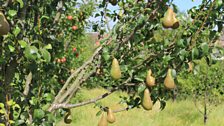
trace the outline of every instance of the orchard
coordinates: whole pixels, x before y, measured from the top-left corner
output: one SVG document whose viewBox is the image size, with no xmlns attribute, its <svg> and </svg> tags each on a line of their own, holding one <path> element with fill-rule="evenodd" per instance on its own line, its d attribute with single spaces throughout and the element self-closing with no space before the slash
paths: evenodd
<svg viewBox="0 0 224 126">
<path fill-rule="evenodd" d="M 203 115 L 205 125 L 209 120 L 207 104 L 223 104 L 223 96 L 224 82 L 223 73 L 223 62 L 216 60 L 224 56 L 224 48 L 218 44 L 218 42 L 223 33 L 224 15 L 224 2 L 221 0 L 203 0 L 200 5 L 192 7 L 185 14 L 178 11 L 178 6 L 173 3 L 173 0 L 102 0 L 98 1 L 52 0 L 43 1 L 37 0 L 0 0 L 0 126 L 38 125 L 45 126 L 55 125 L 58 120 L 63 120 L 67 125 L 75 122 L 71 117 L 72 112 L 71 109 L 91 104 L 95 105 L 94 109 L 100 110 L 94 115 L 101 116 L 93 125 L 106 126 L 110 123 L 113 124 L 117 122 L 116 113 L 128 112 L 132 109 L 140 108 L 150 113 L 153 109 L 154 103 L 160 103 L 160 110 L 166 109 L 166 102 L 170 99 L 176 100 L 179 96 L 180 98 L 195 96 L 194 101 L 202 101 L 204 110 L 200 111 Z M 127 93 L 128 97 L 120 97 L 122 102 L 127 106 L 121 109 L 116 110 L 99 102 L 117 91 L 123 91 Z M 100 86 L 108 91 L 100 95 L 84 101 L 75 101 L 71 99 L 77 98 L 77 93 L 84 88 L 97 88 Z M 86 42 L 87 31 L 95 32 L 99 33 L 98 39 L 90 44 Z M 109 21 L 113 21 L 116 24 L 111 28 Z M 99 18 L 100 21 L 92 21 L 92 17 Z M 110 10 L 112 7 L 117 7 L 117 11 Z M 116 104 L 111 101 L 111 105 Z"/>
</svg>

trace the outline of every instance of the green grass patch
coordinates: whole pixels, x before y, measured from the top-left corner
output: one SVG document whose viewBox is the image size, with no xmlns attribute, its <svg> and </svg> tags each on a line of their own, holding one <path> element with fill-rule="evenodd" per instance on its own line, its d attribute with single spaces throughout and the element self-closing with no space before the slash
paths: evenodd
<svg viewBox="0 0 224 126">
<path fill-rule="evenodd" d="M 116 118 L 116 122 L 114 124 L 110 124 L 107 126 L 203 126 L 203 115 L 199 113 L 199 112 L 194 105 L 193 101 L 189 100 L 184 100 L 180 101 L 175 101 L 177 102 L 168 101 L 166 108 L 162 111 L 159 110 L 159 103 L 156 103 L 151 111 L 146 111 L 141 108 L 137 108 L 127 111 L 120 112 L 115 114 Z M 94 108 L 94 104 L 90 104 L 82 107 L 72 109 L 72 118 L 73 120 L 71 124 L 67 125 L 63 123 L 63 120 L 58 122 L 57 126 L 97 126 L 100 116 L 96 116 L 96 114 L 99 110 L 98 108 Z M 224 104 L 214 107 L 213 107 L 211 112 L 208 117 L 208 121 L 207 126 L 224 126 L 224 115 L 223 117 L 224 109 Z M 100 101 L 103 105 L 111 107 L 113 109 L 118 109 L 126 106 L 119 104 L 119 96 L 127 96 L 127 94 L 123 92 L 119 91 Z M 106 92 L 106 90 L 100 88 L 88 90 L 86 89 L 80 91 L 77 98 L 72 101 L 82 101 L 91 98 L 93 98 Z"/>
</svg>

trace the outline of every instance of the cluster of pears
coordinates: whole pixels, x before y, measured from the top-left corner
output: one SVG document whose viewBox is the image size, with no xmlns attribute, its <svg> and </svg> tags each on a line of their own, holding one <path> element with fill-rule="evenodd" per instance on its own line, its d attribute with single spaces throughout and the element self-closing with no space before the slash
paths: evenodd
<svg viewBox="0 0 224 126">
<path fill-rule="evenodd" d="M 3 13 L 0 11 L 0 35 L 4 35 L 8 34 L 8 33 L 10 30 L 10 26 Z"/>
<path fill-rule="evenodd" d="M 146 88 L 144 91 L 143 97 L 142 100 L 142 107 L 146 110 L 152 110 L 153 104 L 152 99 L 151 101 L 151 96 L 150 92 L 148 88 Z M 150 68 L 147 73 L 146 80 L 146 86 L 148 87 L 152 87 L 155 86 L 155 79 L 152 75 L 152 71 Z"/>
<path fill-rule="evenodd" d="M 163 19 L 162 22 L 164 28 L 170 28 L 175 29 L 179 27 L 179 22 L 177 18 L 176 20 L 176 15 L 172 8 L 168 7 L 168 9 L 165 14 Z"/>
<path fill-rule="evenodd" d="M 71 110 L 69 109 L 66 113 L 64 119 L 64 123 L 69 124 L 73 121 L 72 120 L 71 117 L 72 119 L 71 114 Z"/>
<path fill-rule="evenodd" d="M 115 58 L 113 58 L 111 69 L 110 74 L 111 72 L 111 77 L 115 80 L 117 80 L 121 78 L 121 72 L 118 60 Z"/>
<path fill-rule="evenodd" d="M 113 112 L 109 107 L 107 111 L 107 116 L 103 113 L 98 123 L 98 126 L 107 126 L 109 121 L 109 123 L 114 123 L 116 120 Z"/>
</svg>

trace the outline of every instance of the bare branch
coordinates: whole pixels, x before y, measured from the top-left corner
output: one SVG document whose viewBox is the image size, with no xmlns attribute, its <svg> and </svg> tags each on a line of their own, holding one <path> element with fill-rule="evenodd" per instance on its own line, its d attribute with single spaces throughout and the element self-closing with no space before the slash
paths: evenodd
<svg viewBox="0 0 224 126">
<path fill-rule="evenodd" d="M 25 86 L 23 94 L 26 96 L 28 95 L 30 89 L 30 85 L 32 80 L 32 72 L 30 72 L 26 78 Z"/>
</svg>

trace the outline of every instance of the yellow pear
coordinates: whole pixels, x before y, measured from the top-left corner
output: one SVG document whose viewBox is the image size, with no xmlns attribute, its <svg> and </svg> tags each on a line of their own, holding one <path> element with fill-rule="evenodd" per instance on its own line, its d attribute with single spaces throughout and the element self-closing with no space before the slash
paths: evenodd
<svg viewBox="0 0 224 126">
<path fill-rule="evenodd" d="M 177 14 L 173 13 L 173 20 L 174 22 L 172 27 L 173 29 L 177 29 L 179 26 L 179 22 L 176 17 L 176 15 Z"/>
<path fill-rule="evenodd" d="M 98 126 L 107 126 L 108 124 L 106 116 L 103 114 L 105 113 L 103 113 L 100 120 L 99 119 Z"/>
<path fill-rule="evenodd" d="M 72 122 L 71 115 L 71 111 L 69 110 L 65 115 L 64 119 L 64 123 L 69 124 Z"/>
<path fill-rule="evenodd" d="M 121 72 L 119 64 L 116 58 L 114 58 L 112 62 L 111 71 L 110 70 L 112 78 L 116 80 L 120 79 L 121 77 Z"/>
<path fill-rule="evenodd" d="M 192 72 L 193 70 L 193 63 L 192 62 L 188 62 L 188 72 Z"/>
<path fill-rule="evenodd" d="M 146 85 L 149 87 L 155 86 L 155 79 L 152 75 L 151 76 L 152 72 L 150 68 L 147 73 L 146 81 Z"/>
<path fill-rule="evenodd" d="M 175 88 L 175 84 L 174 80 L 172 76 L 172 70 L 170 69 L 168 69 L 166 77 L 164 81 L 165 87 L 169 89 L 171 89 Z"/>
<path fill-rule="evenodd" d="M 110 123 L 114 123 L 116 121 L 113 111 L 109 108 L 107 112 L 107 121 Z"/>
<path fill-rule="evenodd" d="M 8 22 L 5 17 L 3 13 L 0 11 L 0 35 L 5 35 L 10 31 L 10 27 Z"/>
<path fill-rule="evenodd" d="M 150 93 L 148 88 L 147 87 L 144 91 L 144 93 L 142 101 L 142 107 L 146 110 L 151 110 L 153 106 L 152 99 L 151 101 Z"/>
<path fill-rule="evenodd" d="M 174 23 L 173 13 L 174 13 L 172 8 L 169 7 L 164 16 L 162 23 L 164 28 L 172 28 Z"/>
</svg>

